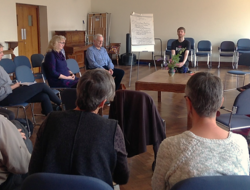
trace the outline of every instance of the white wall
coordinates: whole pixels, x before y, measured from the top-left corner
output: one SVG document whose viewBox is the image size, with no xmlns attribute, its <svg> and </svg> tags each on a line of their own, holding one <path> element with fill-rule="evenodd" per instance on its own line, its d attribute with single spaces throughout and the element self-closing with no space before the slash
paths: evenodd
<svg viewBox="0 0 250 190">
<path fill-rule="evenodd" d="M 87 21 L 87 13 L 91 12 L 91 0 L 17 0 L 1 0 L 0 5 L 1 18 L 0 37 L 0 43 L 3 43 L 5 49 L 7 49 L 7 44 L 4 44 L 4 41 L 17 41 L 16 10 L 16 3 L 29 4 L 34 5 L 47 6 L 48 32 L 48 37 L 50 41 L 52 32 L 56 30 L 86 30 L 85 26 L 82 22 L 82 20 Z M 18 55 L 18 51 L 16 49 L 14 54 Z"/>
<path fill-rule="evenodd" d="M 126 45 L 125 41 L 126 35 L 129 31 L 129 16 L 133 11 L 137 13 L 153 13 L 154 17 L 154 29 L 155 37 L 161 38 L 163 42 L 163 49 L 167 48 L 166 47 L 167 40 L 171 38 L 177 38 L 176 31 L 177 27 L 184 26 L 186 29 L 186 37 L 192 37 L 195 39 L 196 43 L 201 40 L 211 40 L 213 47 L 213 60 L 218 61 L 218 47 L 221 42 L 225 40 L 233 41 L 236 43 L 239 38 L 250 38 L 250 0 L 207 0 L 209 1 L 201 0 L 181 0 L 177 1 L 169 0 L 108 0 L 91 0 L 91 8 L 92 12 L 106 12 L 111 13 L 111 42 L 122 42 L 121 53 L 126 51 Z M 145 59 L 151 59 L 151 53 L 144 53 L 140 55 Z M 155 54 L 160 54 L 160 49 L 158 45 Z M 224 61 L 229 61 L 232 59 L 225 58 Z"/>
</svg>

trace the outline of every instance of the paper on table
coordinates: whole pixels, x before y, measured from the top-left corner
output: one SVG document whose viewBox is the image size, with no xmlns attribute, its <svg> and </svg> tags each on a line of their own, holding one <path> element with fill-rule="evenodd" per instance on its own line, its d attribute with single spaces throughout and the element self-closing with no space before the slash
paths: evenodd
<svg viewBox="0 0 250 190">
<path fill-rule="evenodd" d="M 35 82 L 21 82 L 20 85 L 25 86 L 29 86 L 37 83 Z"/>
</svg>

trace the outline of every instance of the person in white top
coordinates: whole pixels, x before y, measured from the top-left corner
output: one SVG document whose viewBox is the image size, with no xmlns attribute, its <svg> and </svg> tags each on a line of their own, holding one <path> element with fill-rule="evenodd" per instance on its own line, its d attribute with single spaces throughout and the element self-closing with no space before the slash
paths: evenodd
<svg viewBox="0 0 250 190">
<path fill-rule="evenodd" d="M 192 127 L 190 130 L 178 135 L 166 138 L 161 144 L 157 154 L 156 165 L 152 180 L 152 190 L 161 190 L 170 189 L 173 185 L 182 180 L 193 177 L 202 176 L 231 175 L 249 175 L 249 155 L 247 141 L 240 135 L 229 132 L 219 127 L 216 123 L 216 113 L 222 104 L 223 102 L 223 86 L 220 78 L 210 73 L 204 72 L 199 72 L 192 76 L 187 83 L 185 92 L 186 96 L 185 97 L 188 113 L 192 120 Z"/>
</svg>

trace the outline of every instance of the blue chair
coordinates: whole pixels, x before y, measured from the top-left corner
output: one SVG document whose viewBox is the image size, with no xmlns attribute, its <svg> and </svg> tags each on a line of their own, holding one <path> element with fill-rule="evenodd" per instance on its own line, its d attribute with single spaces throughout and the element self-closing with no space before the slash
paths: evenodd
<svg viewBox="0 0 250 190">
<path fill-rule="evenodd" d="M 250 39 L 249 39 L 244 38 L 240 39 L 237 41 L 237 45 L 236 49 L 237 53 L 250 53 Z"/>
<path fill-rule="evenodd" d="M 208 68 L 211 68 L 212 67 L 212 63 L 210 63 L 210 58 L 212 54 L 212 46 L 210 41 L 206 40 L 201 40 L 203 41 L 199 41 L 197 46 L 196 57 L 206 57 L 207 57 L 207 62 Z M 196 59 L 196 64 L 198 67 L 198 62 L 197 58 Z"/>
<path fill-rule="evenodd" d="M 216 117 L 216 121 L 221 124 L 224 127 L 230 131 L 238 129 L 249 128 L 250 128 L 250 117 L 247 116 L 245 116 L 250 114 L 250 89 L 247 89 L 238 95 L 235 100 L 231 111 L 223 107 L 221 108 L 223 109 L 230 112 L 231 113 L 221 114 L 220 116 Z"/>
<path fill-rule="evenodd" d="M 113 188 L 103 181 L 99 179 L 92 177 L 77 175 L 55 174 L 57 173 L 37 173 L 27 177 L 24 181 L 22 186 L 22 190 L 113 190 Z"/>
<path fill-rule="evenodd" d="M 219 59 L 218 68 L 220 68 L 220 58 L 223 57 L 232 57 L 232 66 L 234 70 L 234 62 L 235 50 L 235 46 L 234 42 L 230 41 L 224 41 L 222 42 L 221 43 L 219 49 L 218 47 L 219 53 Z"/>
<path fill-rule="evenodd" d="M 16 65 L 16 67 L 23 65 L 25 65 L 31 69 L 31 65 L 29 59 L 25 56 L 17 56 L 14 58 L 14 62 Z"/>
<path fill-rule="evenodd" d="M 70 71 L 75 74 L 78 73 L 81 78 L 81 73 L 79 67 L 79 66 L 75 59 L 67 59 L 66 62 L 67 62 L 67 66 Z"/>
<path fill-rule="evenodd" d="M 1 65 L 8 74 L 15 73 L 16 66 L 14 62 L 10 59 L 9 59 L 5 58 L 7 59 L 2 59 L 0 62 L 0 67 Z"/>
<path fill-rule="evenodd" d="M 41 65 L 44 59 L 44 55 L 40 54 L 33 54 L 31 57 L 32 68 L 34 69 L 35 68 L 39 68 L 39 70 L 41 69 Z M 40 71 L 39 73 L 35 73 L 34 75 L 36 79 L 42 79 L 43 77 L 42 78 L 42 74 Z"/>
<path fill-rule="evenodd" d="M 227 72 L 224 85 L 224 89 L 226 89 L 223 91 L 227 91 L 235 89 L 238 87 L 238 76 L 243 76 L 243 82 L 242 86 L 246 85 L 245 84 L 245 76 L 250 74 L 250 71 L 246 72 L 248 71 L 233 70 L 231 70 Z M 250 66 L 250 53 L 244 53 L 239 55 L 238 65 L 241 65 Z M 226 82 L 230 79 L 227 77 L 231 75 L 236 76 L 237 82 L 236 88 L 231 89 L 227 89 L 226 86 Z"/>
<path fill-rule="evenodd" d="M 189 41 L 191 49 L 189 53 L 189 57 L 190 56 L 193 67 L 195 66 L 195 59 L 194 61 L 195 53 L 195 40 L 193 38 L 187 37 L 189 38 L 184 38 L 188 41 Z"/>
<path fill-rule="evenodd" d="M 169 59 L 170 59 L 172 55 L 171 52 L 171 46 L 173 42 L 174 41 L 177 39 L 169 39 L 167 42 L 167 47 L 165 53 L 166 56 L 169 56 L 168 60 Z"/>
<path fill-rule="evenodd" d="M 250 184 L 250 178 L 249 176 L 235 175 L 231 176 L 227 175 L 229 176 L 209 176 L 195 177 L 183 180 L 175 184 L 171 189 L 172 190 L 249 190 Z"/>
</svg>

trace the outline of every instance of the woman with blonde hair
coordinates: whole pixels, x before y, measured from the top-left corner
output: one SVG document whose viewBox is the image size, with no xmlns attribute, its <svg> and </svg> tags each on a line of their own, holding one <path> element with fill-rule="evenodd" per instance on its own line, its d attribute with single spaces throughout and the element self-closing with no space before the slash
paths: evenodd
<svg viewBox="0 0 250 190">
<path fill-rule="evenodd" d="M 49 43 L 47 53 L 45 57 L 44 66 L 45 71 L 48 82 L 51 87 L 62 87 L 75 88 L 77 84 L 78 80 L 78 78 L 68 69 L 67 64 L 65 57 L 62 52 L 63 49 L 65 44 L 66 39 L 64 36 L 58 35 L 54 35 L 56 36 L 53 36 Z"/>
</svg>

